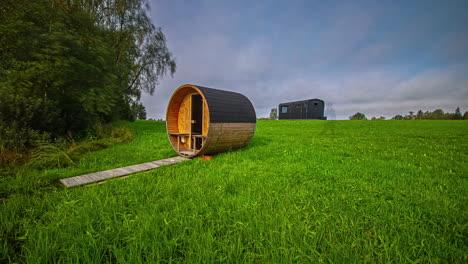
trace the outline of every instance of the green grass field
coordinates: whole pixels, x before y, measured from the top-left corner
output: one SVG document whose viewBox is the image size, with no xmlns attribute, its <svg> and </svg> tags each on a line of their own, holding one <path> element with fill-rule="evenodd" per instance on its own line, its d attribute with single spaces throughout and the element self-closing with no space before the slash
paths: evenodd
<svg viewBox="0 0 468 264">
<path fill-rule="evenodd" d="M 55 263 L 168 263 L 172 262 L 275 263 L 468 263 L 468 125 L 466 121 L 416 121 L 258 121 L 255 135 L 248 147 L 228 153 L 219 154 L 210 161 L 196 159 L 96 185 L 66 189 L 57 184 L 57 179 L 175 156 L 167 139 L 163 122 L 141 121 L 129 124 L 135 132 L 134 141 L 84 155 L 75 167 L 37 171 L 21 169 L 16 176 L 1 177 L 0 231 L 1 235 L 0 262 Z"/>
</svg>

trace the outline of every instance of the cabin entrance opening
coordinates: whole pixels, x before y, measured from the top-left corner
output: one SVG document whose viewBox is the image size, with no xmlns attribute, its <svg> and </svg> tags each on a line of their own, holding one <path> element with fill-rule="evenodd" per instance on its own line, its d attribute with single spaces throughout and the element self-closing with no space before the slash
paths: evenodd
<svg viewBox="0 0 468 264">
<path fill-rule="evenodd" d="M 203 100 L 201 95 L 199 94 L 195 94 L 193 95 L 192 96 L 192 107 L 191 112 L 192 110 L 191 119 L 191 129 L 192 134 L 202 134 L 203 114 Z"/>
<path fill-rule="evenodd" d="M 203 142 L 203 138 L 198 135 L 202 135 L 203 113 L 203 100 L 201 95 L 199 94 L 193 94 L 192 97 L 191 121 L 191 133 L 193 137 L 193 146 L 195 150 L 197 150 L 201 149 Z"/>
<path fill-rule="evenodd" d="M 205 100 L 202 94 L 198 93 L 192 89 L 182 89 L 179 96 L 176 96 L 177 104 L 171 104 L 168 109 L 167 122 L 168 132 L 171 143 L 178 153 L 184 156 L 195 156 L 198 152 L 202 150 L 207 138 L 208 130 L 206 121 L 210 119 Z"/>
</svg>

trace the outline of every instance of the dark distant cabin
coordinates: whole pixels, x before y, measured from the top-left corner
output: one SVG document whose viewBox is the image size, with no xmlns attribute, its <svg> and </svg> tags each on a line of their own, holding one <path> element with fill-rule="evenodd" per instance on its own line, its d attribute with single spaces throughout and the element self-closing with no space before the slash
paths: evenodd
<svg viewBox="0 0 468 264">
<path fill-rule="evenodd" d="M 239 93 L 221 90 L 194 85 L 187 84 L 181 86 L 175 91 L 170 99 L 167 109 L 166 118 L 167 133 L 171 144 L 174 149 L 179 155 L 189 157 L 206 154 L 212 154 L 227 151 L 245 146 L 253 137 L 256 125 L 256 114 L 253 106 L 249 99 L 243 95 Z"/>
<path fill-rule="evenodd" d="M 278 119 L 282 120 L 295 119 L 315 119 L 326 120 L 326 117 L 324 115 L 324 108 L 325 104 L 323 100 L 317 99 L 311 99 L 307 100 L 285 103 L 279 104 Z"/>
</svg>

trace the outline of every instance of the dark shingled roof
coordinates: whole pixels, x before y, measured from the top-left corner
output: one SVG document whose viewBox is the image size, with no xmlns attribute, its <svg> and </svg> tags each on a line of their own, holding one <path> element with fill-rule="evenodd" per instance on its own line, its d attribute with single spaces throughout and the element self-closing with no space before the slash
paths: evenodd
<svg viewBox="0 0 468 264">
<path fill-rule="evenodd" d="M 208 105 L 211 123 L 256 123 L 256 114 L 253 105 L 247 97 L 239 93 L 221 90 L 194 85 L 202 92 L 206 99 Z"/>
</svg>

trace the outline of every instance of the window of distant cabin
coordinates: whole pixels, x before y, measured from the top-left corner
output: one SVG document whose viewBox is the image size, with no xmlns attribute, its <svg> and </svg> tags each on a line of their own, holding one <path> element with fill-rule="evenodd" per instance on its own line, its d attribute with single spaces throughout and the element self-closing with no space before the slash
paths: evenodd
<svg viewBox="0 0 468 264">
<path fill-rule="evenodd" d="M 281 111 L 281 113 L 287 113 L 288 111 L 288 107 L 286 106 L 282 106 Z"/>
</svg>

